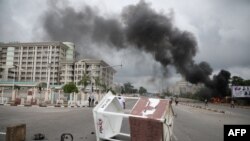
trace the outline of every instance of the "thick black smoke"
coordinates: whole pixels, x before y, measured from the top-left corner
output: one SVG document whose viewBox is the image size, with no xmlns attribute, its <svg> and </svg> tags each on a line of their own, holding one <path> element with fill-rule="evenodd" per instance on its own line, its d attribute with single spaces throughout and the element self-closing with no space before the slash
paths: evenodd
<svg viewBox="0 0 250 141">
<path fill-rule="evenodd" d="M 182 31 L 173 25 L 171 16 L 167 16 L 152 9 L 149 4 L 145 3 L 144 1 L 140 1 L 137 5 L 131 5 L 124 8 L 120 17 L 113 16 L 113 18 L 106 18 L 99 15 L 96 9 L 86 6 L 81 11 L 77 11 L 74 9 L 63 4 L 63 6 L 58 6 L 59 1 L 54 1 L 49 3 L 51 8 L 44 16 L 44 28 L 49 38 L 53 40 L 65 40 L 74 42 L 82 45 L 78 49 L 80 53 L 85 53 L 91 50 L 91 44 L 104 44 L 119 49 L 133 46 L 148 53 L 152 54 L 157 62 L 160 62 L 163 67 L 167 69 L 167 66 L 171 65 L 175 67 L 178 73 L 180 73 L 188 81 L 194 84 L 203 83 L 208 87 L 214 89 L 220 93 L 225 92 L 230 76 L 226 71 L 221 71 L 212 81 L 209 77 L 212 73 L 212 69 L 208 63 L 202 62 L 197 64 L 193 59 L 197 51 L 197 43 L 195 38 L 192 33 L 186 31 Z"/>
<path fill-rule="evenodd" d="M 148 52 L 154 55 L 156 61 L 160 62 L 164 67 L 171 65 L 175 66 L 176 70 L 184 76 L 186 80 L 196 84 L 200 82 L 205 82 L 209 80 L 209 76 L 212 72 L 211 68 L 205 61 L 199 64 L 195 64 L 193 58 L 197 51 L 197 44 L 195 39 L 193 35 L 189 32 L 185 31 L 181 31 L 172 25 L 172 19 L 162 14 L 157 13 L 157 12 L 150 8 L 148 4 L 142 1 L 140 3 L 134 6 L 129 6 L 124 9 L 123 14 L 123 18 L 126 26 L 125 29 L 126 38 L 129 43 L 135 44 L 135 46 Z"/>
<path fill-rule="evenodd" d="M 93 50 L 93 44 L 105 44 L 109 46 L 123 47 L 124 41 L 124 35 L 122 30 L 121 23 L 115 18 L 105 18 L 98 15 L 97 9 L 88 6 L 84 6 L 81 11 L 77 11 L 72 7 L 68 6 L 69 4 L 65 1 L 54 0 L 52 1 L 48 1 L 48 6 L 49 6 L 48 10 L 43 16 L 42 25 L 45 31 L 46 35 L 44 36 L 45 40 L 62 41 L 66 41 L 75 42 L 77 49 L 76 53 L 80 56 L 89 57 L 93 57 L 94 48 Z"/>
</svg>

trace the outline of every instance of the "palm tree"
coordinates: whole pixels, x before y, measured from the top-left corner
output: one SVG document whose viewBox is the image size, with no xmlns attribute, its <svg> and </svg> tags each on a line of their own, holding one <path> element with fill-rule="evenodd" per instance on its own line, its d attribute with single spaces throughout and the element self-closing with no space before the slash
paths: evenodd
<svg viewBox="0 0 250 141">
<path fill-rule="evenodd" d="M 100 87 L 102 87 L 104 92 L 106 93 L 108 89 L 106 84 L 104 83 L 100 85 L 102 86 Z"/>
<path fill-rule="evenodd" d="M 39 92 L 40 96 L 39 100 L 42 100 L 41 96 L 42 94 L 42 90 L 46 88 L 47 87 L 47 83 L 43 82 L 41 82 L 35 87 L 37 87 Z"/>
<path fill-rule="evenodd" d="M 85 90 L 88 84 L 90 84 L 90 76 L 85 73 L 84 72 L 82 78 L 78 83 L 78 85 L 83 85 L 83 89 L 82 89 L 84 93 L 85 91 Z"/>
<path fill-rule="evenodd" d="M 101 85 L 101 80 L 99 76 L 98 76 L 94 78 L 95 82 L 96 90 L 98 89 L 98 95 L 100 92 L 100 87 L 102 84 Z"/>
<path fill-rule="evenodd" d="M 82 78 L 78 83 L 78 85 L 83 85 L 83 89 L 80 91 L 83 91 L 84 97 L 83 95 L 83 99 L 81 97 L 81 101 L 82 100 L 85 100 L 85 97 L 86 95 L 85 94 L 85 90 L 86 88 L 90 83 L 90 76 L 85 73 L 84 72 Z"/>
</svg>

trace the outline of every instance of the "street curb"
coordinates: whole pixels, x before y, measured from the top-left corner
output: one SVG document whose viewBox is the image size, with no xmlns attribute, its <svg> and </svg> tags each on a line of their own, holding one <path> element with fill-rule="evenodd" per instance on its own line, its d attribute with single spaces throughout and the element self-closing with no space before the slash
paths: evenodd
<svg viewBox="0 0 250 141">
<path fill-rule="evenodd" d="M 250 106 L 243 106 L 235 105 L 235 108 L 241 108 L 246 109 L 250 109 Z M 217 105 L 229 107 L 231 105 L 229 104 L 214 104 Z"/>
<path fill-rule="evenodd" d="M 194 107 L 195 108 L 204 109 L 209 111 L 221 113 L 225 114 L 225 111 L 221 110 L 214 109 L 200 106 L 198 105 L 194 105 L 183 103 L 179 103 L 186 106 Z"/>
<path fill-rule="evenodd" d="M 17 105 L 5 104 L 1 104 L 0 106 L 4 106 L 19 107 L 28 107 L 43 108 L 89 108 L 86 106 L 58 106 L 52 105 L 46 106 L 32 105 Z"/>
</svg>

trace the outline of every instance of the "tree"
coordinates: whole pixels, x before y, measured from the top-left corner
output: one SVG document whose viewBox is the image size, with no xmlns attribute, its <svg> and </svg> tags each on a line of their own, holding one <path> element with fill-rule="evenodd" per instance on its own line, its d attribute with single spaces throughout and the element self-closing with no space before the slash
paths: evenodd
<svg viewBox="0 0 250 141">
<path fill-rule="evenodd" d="M 238 76 L 233 76 L 231 79 L 231 83 L 233 86 L 240 85 L 244 85 L 244 79 Z"/>
<path fill-rule="evenodd" d="M 141 86 L 139 89 L 139 94 L 141 95 L 147 93 L 147 90 L 145 88 Z"/>
<path fill-rule="evenodd" d="M 246 86 L 250 86 L 250 80 L 244 80 L 244 85 Z"/>
<path fill-rule="evenodd" d="M 38 88 L 40 94 L 42 90 L 42 89 L 47 87 L 47 83 L 41 82 L 43 83 L 39 83 L 36 87 Z"/>
<path fill-rule="evenodd" d="M 14 89 L 19 90 L 20 90 L 21 87 L 17 85 L 14 85 Z"/>
<path fill-rule="evenodd" d="M 124 92 L 127 93 L 133 93 L 134 86 L 129 82 L 126 83 L 125 82 L 123 88 L 124 86 Z"/>
<path fill-rule="evenodd" d="M 124 86 L 121 86 L 121 94 L 124 94 L 125 92 Z"/>
<path fill-rule="evenodd" d="M 95 82 L 96 90 L 98 89 L 98 94 L 100 90 L 97 88 L 100 87 L 102 85 L 101 82 L 100 77 L 98 76 L 94 78 Z"/>
<path fill-rule="evenodd" d="M 107 92 L 108 89 L 106 84 L 104 83 L 100 85 L 105 93 L 106 92 Z"/>
<path fill-rule="evenodd" d="M 63 86 L 63 89 L 64 93 L 72 93 L 74 92 L 78 93 L 78 89 L 74 83 L 72 82 L 69 83 Z"/>
<path fill-rule="evenodd" d="M 75 93 L 78 93 L 78 88 L 77 88 L 75 83 L 73 82 L 71 82 L 63 86 L 63 89 L 64 93 L 69 94 L 74 93 L 74 98 L 72 99 L 75 99 Z"/>
<path fill-rule="evenodd" d="M 132 93 L 138 93 L 138 89 L 134 88 L 133 90 L 132 88 Z"/>
<path fill-rule="evenodd" d="M 89 86 L 90 82 L 90 78 L 89 75 L 88 75 L 85 73 L 84 72 L 82 78 L 78 83 L 78 85 L 83 85 L 83 92 L 85 92 L 85 90 L 88 84 Z"/>
</svg>

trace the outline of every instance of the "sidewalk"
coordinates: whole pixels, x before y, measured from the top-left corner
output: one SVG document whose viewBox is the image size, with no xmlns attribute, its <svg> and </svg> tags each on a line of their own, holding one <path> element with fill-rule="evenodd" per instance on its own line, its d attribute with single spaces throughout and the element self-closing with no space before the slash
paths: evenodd
<svg viewBox="0 0 250 141">
<path fill-rule="evenodd" d="M 224 113 L 225 115 L 225 110 L 217 109 L 206 106 L 197 105 L 197 103 L 195 104 L 194 102 L 193 104 L 181 102 L 179 104 L 192 107 L 202 109 L 208 110 L 213 112 Z"/>
<path fill-rule="evenodd" d="M 222 106 L 230 107 L 231 106 L 230 103 L 213 103 L 211 104 Z M 235 108 L 239 108 L 250 109 L 250 106 L 244 106 L 235 104 Z"/>
<path fill-rule="evenodd" d="M 208 103 L 207 107 L 206 105 L 205 107 L 205 103 L 199 101 L 195 101 L 191 102 L 187 101 L 183 102 L 184 101 L 180 102 L 180 104 L 196 108 L 207 110 L 220 113 L 231 113 L 229 114 L 234 113 L 240 114 L 245 113 L 249 113 L 250 111 L 250 107 L 248 106 L 243 106 L 235 105 L 235 107 L 233 108 L 230 107 L 232 106 L 228 103 Z"/>
<path fill-rule="evenodd" d="M 44 108 L 78 108 L 89 107 L 84 105 L 79 106 L 75 106 L 77 105 L 73 106 L 69 106 L 59 105 L 61 106 L 55 105 L 48 105 L 44 106 L 34 105 L 18 105 L 14 106 L 16 105 L 6 104 L 1 104 L 0 106 L 5 106 L 20 107 L 34 107 L 41 108 L 39 107 Z"/>
</svg>

